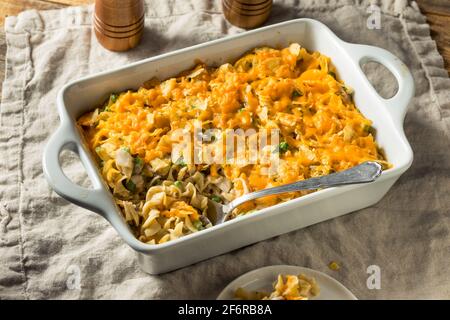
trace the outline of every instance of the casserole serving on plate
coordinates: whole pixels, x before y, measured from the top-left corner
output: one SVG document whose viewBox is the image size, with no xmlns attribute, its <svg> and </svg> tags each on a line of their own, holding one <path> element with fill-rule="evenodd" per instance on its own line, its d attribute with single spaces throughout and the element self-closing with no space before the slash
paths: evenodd
<svg viewBox="0 0 450 320">
<path fill-rule="evenodd" d="M 44 172 L 50 184 L 58 194 L 75 203 L 100 214 L 108 220 L 129 245 L 138 252 L 138 260 L 144 271 L 151 273 L 159 273 L 168 271 L 277 235 L 350 212 L 370 205 L 378 201 L 412 162 L 412 151 L 403 133 L 402 124 L 407 105 L 414 92 L 412 78 L 405 65 L 385 50 L 374 47 L 349 44 L 340 40 L 324 25 L 314 20 L 299 19 L 267 27 L 144 60 L 116 70 L 88 77 L 68 84 L 59 92 L 57 101 L 61 124 L 56 133 L 50 138 L 44 153 Z M 233 61 L 254 47 L 287 47 L 292 43 L 298 43 L 310 51 L 318 51 L 330 58 L 342 80 L 354 90 L 354 102 L 364 116 L 373 121 L 373 126 L 377 131 L 377 143 L 383 150 L 392 167 L 384 172 L 375 183 L 323 190 L 265 208 L 218 226 L 213 227 L 159 244 L 143 243 L 137 239 L 127 224 L 106 184 L 100 174 L 95 161 L 77 126 L 77 120 L 111 92 L 120 92 L 130 88 L 137 88 L 149 78 L 168 79 L 191 67 L 200 58 L 207 66 L 218 65 Z M 372 87 L 361 70 L 360 64 L 367 61 L 377 61 L 386 66 L 395 76 L 399 84 L 399 89 L 396 95 L 390 99 L 382 99 Z M 66 148 L 77 152 L 93 184 L 93 189 L 86 189 L 74 184 L 64 175 L 59 162 L 59 153 Z M 214 247 L 208 244 L 214 240 Z"/>
</svg>

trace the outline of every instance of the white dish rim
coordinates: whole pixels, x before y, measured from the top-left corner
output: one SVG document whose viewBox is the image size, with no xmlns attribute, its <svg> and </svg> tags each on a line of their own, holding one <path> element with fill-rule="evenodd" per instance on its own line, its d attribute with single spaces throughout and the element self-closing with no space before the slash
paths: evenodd
<svg viewBox="0 0 450 320">
<path fill-rule="evenodd" d="M 358 298 L 347 288 L 341 283 L 334 278 L 323 272 L 313 269 L 306 267 L 291 265 L 271 265 L 252 270 L 245 273 L 236 278 L 227 285 L 216 298 L 218 300 L 229 300 L 227 293 L 235 288 L 240 287 L 241 282 L 248 278 L 256 278 L 260 274 L 266 272 L 273 272 L 279 274 L 305 274 L 306 276 L 316 278 L 316 282 L 318 278 L 324 278 L 338 287 L 341 291 L 347 295 L 347 299 L 340 299 L 343 300 L 358 300 Z M 319 290 L 321 287 L 319 284 Z"/>
</svg>

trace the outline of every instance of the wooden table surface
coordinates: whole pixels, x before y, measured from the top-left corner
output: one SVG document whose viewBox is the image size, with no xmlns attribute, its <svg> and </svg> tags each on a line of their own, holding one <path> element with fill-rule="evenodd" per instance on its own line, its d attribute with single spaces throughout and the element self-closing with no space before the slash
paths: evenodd
<svg viewBox="0 0 450 320">
<path fill-rule="evenodd" d="M 431 29 L 431 36 L 436 41 L 439 51 L 444 58 L 447 71 L 450 73 L 450 0 L 416 0 L 420 8 L 426 16 Z M 0 0 L 0 86 L 0 92 L 4 77 L 6 44 L 3 28 L 4 20 L 5 16 L 16 15 L 21 11 L 28 9 L 36 9 L 40 10 L 61 8 L 73 5 L 83 5 L 93 3 L 95 0 L 7 0 Z"/>
</svg>

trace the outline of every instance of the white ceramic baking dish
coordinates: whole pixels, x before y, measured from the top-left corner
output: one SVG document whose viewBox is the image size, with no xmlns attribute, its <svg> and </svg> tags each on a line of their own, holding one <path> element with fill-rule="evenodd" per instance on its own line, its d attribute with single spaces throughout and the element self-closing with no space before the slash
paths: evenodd
<svg viewBox="0 0 450 320">
<path fill-rule="evenodd" d="M 413 158 L 412 151 L 403 131 L 403 121 L 407 106 L 414 92 L 413 79 L 407 67 L 397 58 L 385 50 L 373 46 L 350 44 L 339 39 L 324 24 L 310 19 L 298 19 L 258 29 L 143 60 L 114 70 L 86 77 L 66 85 L 58 92 L 57 103 L 61 124 L 48 142 L 43 155 L 43 166 L 45 175 L 51 187 L 61 196 L 78 205 L 98 213 L 110 222 L 120 235 L 137 253 L 139 263 L 143 270 L 152 274 L 167 272 L 244 246 L 351 212 L 374 204 L 380 200 L 398 178 L 411 164 Z M 372 120 L 377 131 L 377 141 L 384 150 L 388 160 L 393 164 L 393 169 L 385 170 L 375 183 L 326 189 L 292 200 L 190 235 L 159 245 L 149 245 L 136 240 L 124 220 L 98 170 L 89 150 L 82 142 L 81 134 L 76 125 L 76 119 L 97 104 L 111 93 L 138 87 L 145 81 L 155 76 L 163 80 L 193 66 L 195 60 L 199 59 L 210 65 L 217 65 L 232 61 L 252 48 L 265 45 L 274 46 L 286 46 L 293 42 L 297 42 L 309 50 L 317 50 L 331 58 L 341 78 L 355 90 L 354 98 L 357 106 L 366 117 Z M 376 61 L 387 67 L 398 81 L 398 91 L 394 97 L 386 99 L 379 96 L 361 70 L 361 64 L 368 61 Z M 70 149 L 78 154 L 92 182 L 93 188 L 87 189 L 74 184 L 64 174 L 59 161 L 59 154 L 64 149 Z"/>
</svg>

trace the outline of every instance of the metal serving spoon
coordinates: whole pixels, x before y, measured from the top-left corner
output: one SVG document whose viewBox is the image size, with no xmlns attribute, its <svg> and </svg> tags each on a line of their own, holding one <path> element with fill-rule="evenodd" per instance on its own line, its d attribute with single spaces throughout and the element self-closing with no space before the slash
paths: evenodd
<svg viewBox="0 0 450 320">
<path fill-rule="evenodd" d="M 300 181 L 271 188 L 261 190 L 246 194 L 238 198 L 225 205 L 223 205 L 212 200 L 208 199 L 208 218 L 213 225 L 221 224 L 228 220 L 233 210 L 240 205 L 246 202 L 266 196 L 303 190 L 308 190 L 354 184 L 373 182 L 381 173 L 382 169 L 381 165 L 375 162 L 368 161 L 344 171 Z"/>
</svg>

